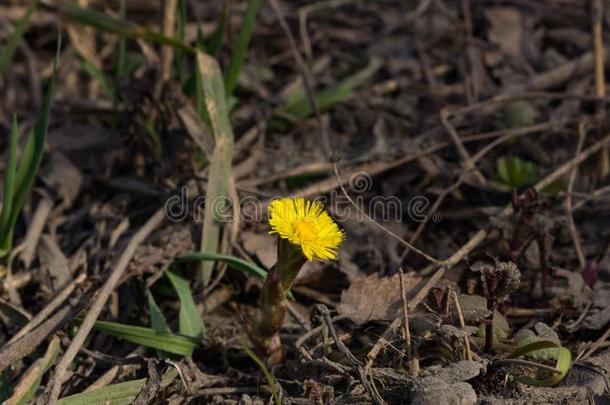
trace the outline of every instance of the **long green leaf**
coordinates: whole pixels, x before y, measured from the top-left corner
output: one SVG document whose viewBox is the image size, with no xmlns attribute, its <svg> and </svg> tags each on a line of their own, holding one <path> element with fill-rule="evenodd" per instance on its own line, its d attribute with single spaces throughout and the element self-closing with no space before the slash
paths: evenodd
<svg viewBox="0 0 610 405">
<path fill-rule="evenodd" d="M 226 26 L 228 21 L 229 11 L 228 3 L 225 1 L 220 17 L 217 21 L 215 29 L 209 43 L 206 47 L 207 52 L 212 56 L 217 57 L 219 53 L 226 30 Z"/>
<path fill-rule="evenodd" d="M 265 279 L 267 272 L 255 264 L 233 256 L 213 253 L 199 252 L 191 252 L 181 257 L 176 261 L 181 262 L 215 261 L 221 261 L 238 270 L 240 270 L 261 280 Z"/>
<path fill-rule="evenodd" d="M 15 51 L 20 42 L 24 32 L 27 27 L 28 23 L 36 8 L 37 1 L 32 1 L 25 14 L 17 23 L 13 32 L 10 36 L 5 44 L 0 51 L 0 75 L 3 74 L 6 67 L 10 62 Z"/>
<path fill-rule="evenodd" d="M 134 39 L 143 39 L 147 41 L 169 46 L 191 53 L 195 52 L 194 48 L 183 42 L 177 39 L 164 36 L 163 34 L 150 30 L 142 26 L 127 20 L 118 18 L 112 18 L 103 13 L 92 10 L 81 8 L 67 2 L 60 8 L 64 14 L 68 17 L 79 23 L 91 26 L 103 31 L 109 32 L 119 36 Z"/>
<path fill-rule="evenodd" d="M 554 342 L 546 340 L 539 341 L 519 347 L 508 356 L 509 359 L 518 357 L 544 349 L 557 348 L 557 360 L 555 366 L 555 368 L 558 372 L 547 378 L 536 378 L 529 376 L 522 376 L 518 377 L 518 381 L 533 386 L 552 386 L 558 383 L 567 375 L 572 363 L 572 357 L 570 351 L 566 348 Z"/>
<path fill-rule="evenodd" d="M 8 370 L 4 370 L 3 372 L 0 372 L 0 403 L 2 403 L 12 395 L 12 386 L 9 378 L 9 374 Z"/>
<path fill-rule="evenodd" d="M 61 350 L 60 341 L 58 337 L 54 336 L 51 340 L 44 356 L 34 362 L 22 376 L 17 385 L 12 396 L 2 404 L 5 405 L 27 405 L 33 397 L 40 386 L 41 381 L 44 375 L 54 362 Z"/>
<path fill-rule="evenodd" d="M 205 96 L 203 88 L 203 81 L 200 69 L 195 68 L 194 72 L 195 94 L 195 104 L 196 110 L 201 119 L 209 126 L 210 122 L 209 116 L 205 104 Z M 197 59 L 195 56 L 195 64 L 197 64 Z"/>
<path fill-rule="evenodd" d="M 179 320 L 179 330 L 182 335 L 198 338 L 204 336 L 204 323 L 198 311 L 190 289 L 189 283 L 187 280 L 168 270 L 165 273 L 178 295 L 180 301 Z"/>
<path fill-rule="evenodd" d="M 227 96 L 230 96 L 233 92 L 236 86 L 238 78 L 240 72 L 246 57 L 246 52 L 249 44 L 256 19 L 262 0 L 249 0 L 248 4 L 240 30 L 235 48 L 233 52 L 226 76 L 225 87 Z"/>
<path fill-rule="evenodd" d="M 81 65 L 84 71 L 88 74 L 99 83 L 100 87 L 102 91 L 108 98 L 112 98 L 114 95 L 105 74 L 101 69 L 97 67 L 90 61 L 83 56 L 78 59 L 80 59 Z"/>
<path fill-rule="evenodd" d="M 352 96 L 357 88 L 361 86 L 368 81 L 371 77 L 381 67 L 381 62 L 377 59 L 372 59 L 366 67 L 346 77 L 335 84 L 316 93 L 315 97 L 318 107 L 322 110 L 328 108 L 345 100 Z M 313 115 L 313 110 L 302 86 L 296 93 L 289 98 L 292 100 L 282 111 L 284 113 L 296 119 L 303 119 Z"/>
<path fill-rule="evenodd" d="M 264 362 L 260 358 L 245 342 L 242 346 L 242 350 L 253 360 L 254 360 L 262 371 L 268 383 L 273 398 L 276 405 L 280 405 L 281 404 L 275 379 Z"/>
<path fill-rule="evenodd" d="M 202 52 L 197 53 L 197 68 L 201 73 L 203 93 L 212 131 L 215 139 L 215 145 L 210 161 L 210 166 L 205 200 L 210 203 L 205 204 L 203 226 L 202 230 L 201 251 L 217 253 L 221 230 L 223 226 L 222 213 L 225 207 L 224 203 L 228 198 L 228 185 L 231 174 L 231 168 L 233 157 L 233 134 L 229 118 L 222 76 L 218 62 L 210 56 Z M 210 280 L 213 268 L 213 263 L 202 263 L 199 275 L 203 285 L 207 285 Z"/>
<path fill-rule="evenodd" d="M 172 333 L 172 332 L 162 312 L 158 306 L 152 294 L 148 288 L 146 291 L 149 309 L 151 326 L 155 331 L 162 333 Z"/>
<path fill-rule="evenodd" d="M 186 43 L 185 38 L 186 25 L 187 13 L 187 0 L 179 0 L 178 5 L 176 9 L 177 17 L 177 37 L 180 42 Z M 186 56 L 184 51 L 178 50 L 176 57 L 176 66 L 178 74 L 179 82 L 183 83 L 186 77 Z"/>
<path fill-rule="evenodd" d="M 17 153 L 18 137 L 19 133 L 17 117 L 14 115 L 11 129 L 8 153 L 5 173 L 3 203 L 2 211 L 0 215 L 0 239 L 4 239 L 8 230 L 7 228 L 12 210 L 15 190 L 15 181 L 17 162 Z"/>
<path fill-rule="evenodd" d="M 255 264 L 233 256 L 213 253 L 199 252 L 191 252 L 177 259 L 177 262 L 187 262 L 210 261 L 220 261 L 226 263 L 231 267 L 244 272 L 260 280 L 264 280 L 267 275 L 266 271 Z M 291 292 L 287 292 L 287 296 L 290 300 L 294 300 L 294 297 Z"/>
<path fill-rule="evenodd" d="M 170 333 L 172 332 L 166 321 L 166 320 L 162 312 L 158 306 L 152 294 L 147 287 L 146 292 L 148 302 L 150 318 L 151 327 L 156 331 L 162 333 Z M 165 358 L 166 356 L 164 350 L 157 350 L 157 354 L 159 358 Z"/>
<path fill-rule="evenodd" d="M 548 340 L 541 340 L 526 345 L 520 346 L 507 356 L 507 358 L 514 358 L 522 356 L 538 350 L 556 348 L 560 346 L 556 343 Z"/>
<path fill-rule="evenodd" d="M 125 37 L 119 37 L 116 50 L 117 54 L 116 65 L 116 79 L 118 84 L 119 81 L 126 72 L 126 41 Z M 126 0 L 119 0 L 119 15 L 122 20 L 126 18 Z"/>
<path fill-rule="evenodd" d="M 60 399 L 57 404 L 64 405 L 127 405 L 132 404 L 147 382 L 147 377 L 141 379 L 128 381 L 110 385 L 94 390 L 73 395 Z"/>
<path fill-rule="evenodd" d="M 59 405 L 123 405 L 132 404 L 137 396 L 145 386 L 147 379 L 142 377 L 142 379 L 132 380 L 114 384 L 62 398 L 58 402 Z M 160 385 L 162 389 L 166 388 L 178 377 L 178 372 L 176 368 L 170 368 L 162 375 Z"/>
<path fill-rule="evenodd" d="M 59 37 L 57 47 L 52 77 L 44 99 L 43 105 L 36 118 L 33 128 L 29 134 L 24 153 L 18 166 L 15 177 L 15 192 L 7 225 L 7 231 L 0 236 L 0 250 L 10 250 L 12 245 L 12 234 L 20 211 L 24 203 L 26 197 L 33 183 L 42 160 L 44 151 L 44 146 L 46 141 L 51 103 L 55 85 L 56 72 L 61 44 L 61 37 Z"/>
<path fill-rule="evenodd" d="M 143 346 L 161 350 L 166 352 L 184 356 L 189 356 L 198 345 L 200 340 L 191 337 L 170 333 L 162 333 L 150 328 L 135 326 L 103 321 L 96 321 L 95 328 L 108 334 Z"/>
</svg>

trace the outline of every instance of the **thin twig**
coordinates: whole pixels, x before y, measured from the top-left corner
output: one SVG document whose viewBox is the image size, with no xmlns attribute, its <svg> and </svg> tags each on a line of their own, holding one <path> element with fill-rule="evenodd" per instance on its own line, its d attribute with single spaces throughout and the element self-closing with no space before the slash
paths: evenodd
<svg viewBox="0 0 610 405">
<path fill-rule="evenodd" d="M 447 195 L 458 189 L 465 180 L 470 172 L 483 157 L 501 144 L 516 137 L 532 134 L 544 130 L 549 129 L 549 123 L 544 123 L 529 127 L 512 129 L 508 131 L 502 136 L 496 139 L 481 149 L 464 164 L 464 167 L 457 180 L 450 186 L 444 189 L 439 195 L 428 212 L 433 214 L 436 213 Z M 409 242 L 413 246 L 429 222 L 433 215 L 427 215 L 424 219 L 418 226 Z M 405 248 L 400 257 L 401 264 L 410 252 L 409 248 Z"/>
<path fill-rule="evenodd" d="M 414 356 L 411 338 L 409 321 L 408 302 L 406 295 L 406 289 L 403 269 L 399 267 L 398 272 L 400 280 L 400 293 L 402 305 L 402 313 L 403 317 L 402 321 L 404 336 L 407 361 L 409 368 L 409 372 L 412 377 L 416 377 L 419 373 L 419 360 Z"/>
<path fill-rule="evenodd" d="M 66 321 L 72 318 L 75 314 L 74 307 L 67 305 L 46 320 L 37 327 L 17 341 L 13 344 L 4 346 L 0 352 L 0 372 L 9 366 L 14 364 L 29 354 L 51 334 L 61 326 Z"/>
<path fill-rule="evenodd" d="M 376 404 L 381 405 L 385 404 L 385 402 L 378 392 L 372 379 L 369 381 L 362 366 L 362 362 L 356 358 L 337 335 L 331 320 L 331 318 L 327 307 L 322 304 L 317 304 L 316 308 L 322 319 L 332 336 L 337 347 L 346 358 L 352 367 L 356 368 L 361 382 L 362 384 Z"/>
<path fill-rule="evenodd" d="M 13 386 L 11 398 L 6 399 L 3 403 L 3 405 L 16 405 L 35 401 L 28 400 L 29 396 L 28 394 L 32 392 L 33 387 L 37 387 L 37 381 L 40 381 L 48 368 L 54 361 L 61 349 L 60 340 L 58 336 L 54 335 L 50 341 L 43 357 L 37 359 L 21 376 L 16 386 Z"/>
<path fill-rule="evenodd" d="M 468 0 L 462 0 L 462 10 L 466 35 L 467 59 L 470 70 L 470 80 L 468 80 L 468 74 L 465 81 L 467 85 L 467 95 L 470 103 L 479 99 L 480 91 L 477 78 L 477 55 L 473 43 L 473 27 L 471 14 L 470 1 Z M 468 86 L 469 82 L 470 86 Z"/>
<path fill-rule="evenodd" d="M 466 326 L 461 307 L 460 303 L 456 292 L 452 290 L 450 293 L 453 300 L 457 315 L 460 325 L 461 329 L 465 331 Z M 470 346 L 469 336 L 465 334 L 464 339 L 465 356 L 467 361 L 472 361 L 472 354 Z"/>
<path fill-rule="evenodd" d="M 320 325 L 314 328 L 313 328 L 301 336 L 296 340 L 294 344 L 296 348 L 300 348 L 307 340 L 316 335 L 324 331 L 324 325 Z M 344 315 L 338 315 L 331 318 L 331 322 L 336 322 L 344 319 L 348 317 Z"/>
<path fill-rule="evenodd" d="M 53 207 L 53 201 L 48 196 L 44 195 L 37 206 L 31 222 L 29 224 L 25 238 L 23 242 L 24 248 L 19 258 L 24 262 L 26 268 L 30 268 L 31 263 L 34 259 L 35 251 L 50 213 Z"/>
<path fill-rule="evenodd" d="M 574 185 L 578 170 L 578 166 L 576 164 L 571 170 L 567 189 L 566 204 L 566 214 L 568 222 L 568 228 L 577 256 L 579 263 L 579 268 L 581 272 L 585 269 L 586 262 L 581 243 L 577 228 L 576 227 L 573 216 L 573 198 L 572 194 Z M 583 121 L 579 126 L 579 138 L 575 156 L 578 156 L 582 150 L 586 136 L 586 130 L 587 124 Z"/>
<path fill-rule="evenodd" d="M 393 320 L 367 354 L 366 359 L 365 370 L 370 373 L 374 361 L 383 348 L 389 345 L 389 340 L 393 333 L 398 329 L 401 324 L 401 319 L 397 317 Z M 422 288 L 408 303 L 408 309 L 413 311 L 428 294 L 431 288 L 435 286 L 445 274 L 445 267 L 439 267 L 433 276 L 431 276 Z"/>
<path fill-rule="evenodd" d="M 400 282 L 400 293 L 402 304 L 403 325 L 403 329 L 406 349 L 407 358 L 410 362 L 412 355 L 412 350 L 410 330 L 409 326 L 408 303 L 406 296 L 406 292 L 404 276 L 404 272 L 402 268 L 399 268 L 398 271 Z"/>
<path fill-rule="evenodd" d="M 466 163 L 472 161 L 472 158 L 467 150 L 464 145 L 458 134 L 457 130 L 451 124 L 449 120 L 451 113 L 448 109 L 442 109 L 440 113 L 440 118 L 443 125 L 446 129 L 449 136 L 451 140 L 454 144 L 463 162 L 462 164 L 465 170 L 470 167 Z M 474 170 L 474 175 L 480 184 L 485 184 L 486 180 L 482 174 L 478 170 Z"/>
<path fill-rule="evenodd" d="M 86 274 L 82 273 L 79 276 L 71 282 L 39 312 L 8 341 L 7 345 L 14 343 L 39 325 L 51 315 L 72 293 L 76 288 L 76 287 L 84 282 L 86 278 Z"/>
<path fill-rule="evenodd" d="M 606 97 L 605 71 L 605 52 L 603 44 L 603 38 L 602 31 L 603 27 L 604 5 L 602 0 L 593 0 L 591 10 L 592 15 L 593 31 L 594 55 L 595 61 L 594 65 L 595 75 L 595 88 L 597 97 Z M 602 149 L 600 156 L 601 178 L 606 177 L 610 171 L 609 152 L 608 145 Z M 597 105 L 597 117 L 603 120 L 605 116 L 605 101 L 599 101 Z"/>
<path fill-rule="evenodd" d="M 160 209 L 144 224 L 132 238 L 120 257 L 115 267 L 99 293 L 81 324 L 80 328 L 55 369 L 55 375 L 52 381 L 50 394 L 48 400 L 48 405 L 55 405 L 59 397 L 61 391 L 61 387 L 65 379 L 65 374 L 68 368 L 78 353 L 106 304 L 108 299 L 126 270 L 138 247 L 163 221 L 165 217 L 165 213 L 164 209 Z"/>
<path fill-rule="evenodd" d="M 588 350 L 581 356 L 576 360 L 584 360 L 588 358 L 610 337 L 610 327 L 608 327 L 604 333 L 595 341 L 591 344 Z"/>
<path fill-rule="evenodd" d="M 590 146 L 577 156 L 562 165 L 539 182 L 533 187 L 538 191 L 540 191 L 559 179 L 575 166 L 586 160 L 605 146 L 610 143 L 610 135 L 607 135 Z M 467 242 L 457 251 L 442 262 L 443 266 L 437 272 L 446 268 L 451 268 L 462 260 L 467 255 L 475 249 L 481 242 L 487 238 L 489 230 L 481 229 Z M 512 207 L 509 203 L 498 215 L 498 217 L 505 217 L 509 215 L 514 211 Z M 435 269 L 436 265 L 429 265 L 419 273 L 427 274 Z"/>
<path fill-rule="evenodd" d="M 94 390 L 105 386 L 110 384 L 116 377 L 119 372 L 125 373 L 129 373 L 137 370 L 140 366 L 136 364 L 132 365 L 114 365 L 111 367 L 91 384 L 85 388 L 83 392 L 89 392 Z M 135 356 L 140 357 L 144 354 L 145 350 L 144 346 L 138 346 L 134 351 L 128 354 L 125 358 L 126 360 L 130 358 Z"/>
<path fill-rule="evenodd" d="M 362 164 L 349 172 L 344 172 L 341 174 L 340 183 L 344 185 L 347 184 L 355 173 L 365 172 L 371 176 L 375 176 L 398 167 L 430 155 L 448 147 L 454 145 L 449 141 L 445 142 L 437 142 L 433 145 L 422 150 L 389 162 L 372 162 Z M 465 143 L 497 138 L 511 131 L 524 135 L 530 133 L 552 128 L 554 123 L 548 122 L 518 129 L 493 131 L 486 133 L 465 136 L 461 139 Z M 290 194 L 291 198 L 301 197 L 308 198 L 326 193 L 339 187 L 335 176 L 332 176 Z M 267 209 L 270 199 L 263 202 L 263 212 Z M 329 169 L 332 169 L 332 163 L 329 163 Z M 592 99 L 598 100 L 594 96 Z"/>
<path fill-rule="evenodd" d="M 295 60 L 302 76 L 303 83 L 307 97 L 316 118 L 320 133 L 323 150 L 328 160 L 332 155 L 332 147 L 330 143 L 326 126 L 321 117 L 319 108 L 315 94 L 315 87 L 312 75 L 298 48 L 296 41 L 288 24 L 277 0 L 269 0 L 277 16 L 279 22 L 286 36 Z"/>
<path fill-rule="evenodd" d="M 602 30 L 603 24 L 602 20 L 604 11 L 603 6 L 603 0 L 593 0 L 591 11 L 592 11 L 593 29 L 594 54 L 595 64 L 595 79 L 596 95 L 599 97 L 605 97 L 606 93 L 605 86 L 605 60 Z"/>
<path fill-rule="evenodd" d="M 595 63 L 594 56 L 594 52 L 586 52 L 579 57 L 549 70 L 536 74 L 523 81 L 507 86 L 502 90 L 504 94 L 513 94 L 520 93 L 524 91 L 533 91 L 544 90 L 550 88 L 557 87 L 572 78 L 590 73 Z M 608 53 L 604 51 L 603 61 L 608 57 Z"/>
<path fill-rule="evenodd" d="M 439 260 L 438 260 L 412 245 L 390 230 L 386 228 L 378 223 L 373 219 L 360 207 L 354 201 L 349 195 L 344 187 L 339 174 L 338 169 L 336 164 L 333 164 L 333 169 L 339 186 L 341 190 L 344 195 L 357 211 L 361 213 L 369 222 L 398 241 L 403 245 L 409 248 L 419 255 L 427 260 L 432 263 L 439 263 Z"/>
<path fill-rule="evenodd" d="M 562 371 L 554 367 L 544 364 L 526 360 L 522 359 L 512 359 L 507 358 L 503 359 L 498 359 L 493 362 L 496 363 L 500 363 L 515 364 L 530 367 L 536 368 L 554 373 L 561 373 Z"/>
<path fill-rule="evenodd" d="M 306 57 L 311 61 L 313 57 L 313 52 L 307 29 L 307 19 L 309 15 L 324 10 L 331 9 L 335 9 L 347 4 L 359 1 L 361 0 L 330 0 L 327 1 L 304 5 L 298 12 L 299 20 L 299 28 L 301 39 Z"/>
<path fill-rule="evenodd" d="M 162 32 L 166 37 L 171 38 L 175 36 L 176 16 L 176 12 L 178 1 L 176 0 L 163 0 L 163 11 Z M 156 96 L 159 97 L 164 83 L 168 82 L 171 78 L 172 72 L 172 65 L 174 58 L 174 49 L 170 46 L 163 46 L 161 49 L 161 80 L 158 82 L 156 90 L 157 92 Z"/>
<path fill-rule="evenodd" d="M 604 145 L 610 144 L 610 135 L 607 135 L 589 147 L 580 154 L 562 165 L 539 182 L 533 188 L 540 191 L 548 186 L 565 174 L 574 167 L 587 159 L 604 147 Z M 435 276 L 440 273 L 444 273 L 444 268 L 451 268 L 462 260 L 467 255 L 475 249 L 481 242 L 487 238 L 489 230 L 481 229 L 467 242 L 458 250 L 442 262 L 443 266 L 439 269 L 432 264 L 421 270 L 420 274 L 425 275 L 436 270 Z M 506 217 L 514 211 L 512 207 L 509 203 L 498 215 L 498 217 Z"/>
</svg>

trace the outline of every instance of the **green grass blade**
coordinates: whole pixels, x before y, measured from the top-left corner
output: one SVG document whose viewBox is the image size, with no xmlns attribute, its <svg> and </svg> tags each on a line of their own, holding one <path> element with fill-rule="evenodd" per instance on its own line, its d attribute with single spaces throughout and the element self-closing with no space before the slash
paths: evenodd
<svg viewBox="0 0 610 405">
<path fill-rule="evenodd" d="M 242 271 L 259 279 L 264 280 L 267 274 L 265 270 L 259 267 L 255 264 L 233 256 L 213 253 L 197 252 L 191 252 L 178 258 L 178 262 L 187 262 L 210 261 L 221 261 L 227 263 L 229 266 Z"/>
<path fill-rule="evenodd" d="M 198 24 L 197 29 L 197 34 L 196 41 L 195 45 L 197 50 L 204 52 L 206 52 L 205 40 L 202 27 L 201 24 Z"/>
<path fill-rule="evenodd" d="M 0 75 L 2 75 L 6 67 L 10 62 L 15 51 L 20 42 L 24 32 L 28 25 L 30 19 L 36 8 L 37 1 L 32 1 L 25 14 L 17 23 L 13 32 L 10 36 L 5 44 L 0 51 Z"/>
<path fill-rule="evenodd" d="M 259 367 L 262 371 L 267 381 L 270 390 L 274 399 L 275 405 L 279 405 L 281 404 L 274 376 L 271 373 L 268 368 L 265 364 L 255 352 L 254 352 L 246 343 L 242 344 L 242 349 Z"/>
<path fill-rule="evenodd" d="M 316 100 L 320 109 L 325 109 L 344 101 L 353 95 L 356 90 L 370 79 L 373 74 L 377 72 L 381 65 L 380 60 L 373 59 L 367 66 L 341 80 L 337 83 L 321 91 L 316 94 Z M 313 111 L 303 89 L 300 95 L 295 102 L 286 108 L 287 113 L 298 118 L 306 118 L 312 115 Z"/>
<path fill-rule="evenodd" d="M 94 390 L 73 395 L 63 398 L 58 401 L 58 405 L 127 405 L 132 404 L 135 399 L 147 382 L 147 377 L 141 379 L 128 381 L 110 385 Z"/>
<path fill-rule="evenodd" d="M 33 183 L 42 160 L 47 134 L 51 103 L 54 91 L 56 76 L 56 68 L 58 63 L 59 53 L 61 46 L 61 37 L 59 37 L 58 42 L 52 77 L 44 99 L 42 107 L 37 116 L 33 128 L 29 134 L 24 153 L 18 166 L 15 176 L 15 191 L 6 230 L 0 237 L 0 250 L 10 250 L 12 243 L 12 234 L 20 211 L 24 203 L 26 197 Z"/>
<path fill-rule="evenodd" d="M 205 123 L 210 127 L 210 121 L 208 113 L 205 104 L 205 97 L 203 87 L 203 82 L 200 70 L 196 67 L 194 71 L 195 91 L 195 107 L 198 114 Z M 195 56 L 195 64 L 197 64 L 197 59 Z"/>
<path fill-rule="evenodd" d="M 177 39 L 182 43 L 186 43 L 186 35 L 187 13 L 187 0 L 179 0 L 176 8 L 177 18 Z M 188 78 L 186 53 L 182 50 L 177 51 L 175 62 L 176 64 L 177 75 L 179 83 L 183 84 Z"/>
<path fill-rule="evenodd" d="M 217 60 L 200 51 L 197 56 L 197 67 L 201 74 L 203 92 L 211 129 L 215 139 L 215 146 L 211 157 L 207 189 L 205 199 L 210 204 L 205 204 L 201 244 L 201 252 L 218 253 L 220 234 L 224 222 L 222 213 L 225 207 L 224 201 L 228 200 L 228 185 L 231 174 L 231 168 L 233 156 L 233 134 L 229 119 L 222 75 Z M 199 278 L 203 285 L 208 285 L 213 269 L 213 263 L 204 262 L 201 266 Z"/>
<path fill-rule="evenodd" d="M 187 14 L 187 0 L 179 0 L 179 4 L 177 8 L 178 17 L 177 22 L 177 30 L 178 38 L 181 42 L 185 43 L 186 22 Z"/>
<path fill-rule="evenodd" d="M 233 52 L 226 76 L 225 89 L 227 96 L 230 96 L 233 92 L 236 86 L 238 78 L 240 72 L 246 57 L 246 52 L 249 44 L 256 19 L 262 0 L 249 0 L 245 15 L 240 30 L 235 48 Z"/>
<path fill-rule="evenodd" d="M 98 82 L 103 93 L 109 98 L 113 98 L 113 92 L 105 75 L 103 71 L 97 67 L 87 59 L 81 56 L 80 58 L 81 66 L 83 70 Z"/>
<path fill-rule="evenodd" d="M 519 347 L 507 356 L 507 358 L 516 358 L 536 351 L 545 349 L 556 348 L 559 346 L 557 343 L 547 340 L 541 340 Z"/>
<path fill-rule="evenodd" d="M 185 255 L 180 257 L 176 260 L 178 263 L 183 262 L 214 261 L 220 261 L 225 263 L 235 269 L 240 270 L 262 281 L 266 278 L 267 272 L 255 264 L 233 256 L 213 253 L 199 252 L 190 252 Z M 290 291 L 286 295 L 290 300 L 294 300 L 294 297 Z"/>
<path fill-rule="evenodd" d="M 150 321 L 152 329 L 158 332 L 163 333 L 172 333 L 172 332 L 162 312 L 158 306 L 152 294 L 147 287 L 146 292 L 149 309 Z M 163 350 L 157 350 L 157 354 L 159 358 L 164 358 L 167 356 Z"/>
<path fill-rule="evenodd" d="M 189 356 L 198 345 L 200 340 L 191 337 L 170 333 L 165 333 L 159 332 L 151 328 L 129 325 L 103 321 L 96 321 L 95 328 L 112 336 L 120 338 L 147 347 L 183 356 Z"/>
<path fill-rule="evenodd" d="M 163 147 L 162 143 L 161 138 L 155 127 L 155 122 L 151 116 L 145 117 L 139 115 L 136 117 L 136 121 L 145 131 L 149 137 L 150 145 L 151 150 L 156 158 L 160 159 L 163 153 Z"/>
<path fill-rule="evenodd" d="M 5 402 L 2 404 L 9 405 L 27 405 L 34 396 L 39 388 L 44 375 L 54 362 L 61 350 L 60 341 L 59 337 L 54 336 L 51 340 L 44 356 L 35 361 L 22 376 L 14 390 L 13 395 Z"/>
<path fill-rule="evenodd" d="M 554 342 L 546 340 L 542 340 L 519 347 L 508 356 L 509 359 L 527 355 L 544 349 L 557 348 L 557 360 L 554 368 L 559 371 L 547 378 L 539 378 L 528 376 L 521 376 L 516 379 L 521 382 L 528 385 L 546 387 L 558 384 L 567 374 L 572 364 L 572 357 L 570 351 L 566 348 Z"/>
<path fill-rule="evenodd" d="M 142 379 L 132 380 L 110 385 L 100 388 L 62 398 L 58 402 L 59 405 L 123 405 L 132 404 L 137 396 L 142 391 L 147 381 L 147 377 Z M 167 388 L 178 377 L 178 372 L 176 368 L 170 368 L 162 375 L 160 385 L 161 389 Z"/>
<path fill-rule="evenodd" d="M 172 333 L 172 332 L 162 312 L 158 306 L 152 294 L 149 289 L 146 289 L 147 299 L 149 308 L 151 327 L 156 331 L 162 333 Z"/>
<path fill-rule="evenodd" d="M 188 280 L 185 279 L 170 271 L 166 271 L 165 273 L 173 286 L 180 300 L 179 321 L 179 332 L 184 335 L 199 338 L 203 336 L 205 331 L 203 320 L 197 309 L 190 287 Z"/>
<path fill-rule="evenodd" d="M 109 32 L 122 37 L 133 39 L 143 39 L 147 41 L 176 48 L 191 53 L 195 52 L 194 48 L 174 38 L 167 37 L 160 33 L 148 29 L 140 25 L 124 19 L 110 17 L 103 13 L 92 10 L 81 8 L 72 4 L 66 3 L 61 9 L 66 16 L 75 21 L 82 24 L 91 26 L 103 31 Z"/>
<path fill-rule="evenodd" d="M 9 148 L 7 154 L 7 160 L 5 172 L 3 202 L 2 211 L 0 215 L 0 239 L 4 239 L 5 235 L 8 231 L 7 227 L 11 215 L 15 189 L 15 181 L 17 162 L 17 153 L 18 137 L 19 133 L 17 117 L 14 115 L 10 135 Z"/>
<path fill-rule="evenodd" d="M 218 20 L 214 31 L 209 43 L 206 48 L 207 52 L 212 56 L 217 57 L 220 51 L 221 46 L 225 35 L 227 22 L 228 22 L 229 8 L 227 2 L 225 2 L 219 19 Z"/>
<path fill-rule="evenodd" d="M 322 110 L 330 107 L 344 101 L 352 96 L 356 90 L 370 79 L 377 71 L 381 65 L 380 61 L 376 59 L 372 59 L 367 66 L 339 81 L 339 82 L 316 93 L 315 97 L 318 107 Z M 298 119 L 308 118 L 313 114 L 313 110 L 309 101 L 303 88 L 301 87 L 296 94 L 291 96 L 292 101 L 283 109 L 283 113 Z"/>
<path fill-rule="evenodd" d="M 9 378 L 9 374 L 8 370 L 4 370 L 4 371 L 0 373 L 0 403 L 3 404 L 5 400 L 9 398 L 12 394 L 12 387 L 11 382 Z"/>
<path fill-rule="evenodd" d="M 117 54 L 116 65 L 116 76 L 117 84 L 126 72 L 126 41 L 125 37 L 119 37 L 116 50 Z M 126 18 L 126 0 L 120 0 L 119 5 L 119 15 L 122 20 Z"/>
</svg>

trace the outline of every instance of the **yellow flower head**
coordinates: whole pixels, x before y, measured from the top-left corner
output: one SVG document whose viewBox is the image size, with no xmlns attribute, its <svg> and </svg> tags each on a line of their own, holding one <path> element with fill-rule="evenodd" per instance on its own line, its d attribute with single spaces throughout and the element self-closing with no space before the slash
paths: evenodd
<svg viewBox="0 0 610 405">
<path fill-rule="evenodd" d="M 286 239 L 293 244 L 300 246 L 305 257 L 310 261 L 314 259 L 324 260 L 337 258 L 337 250 L 344 237 L 343 233 L 318 201 L 306 201 L 302 198 L 284 198 L 272 201 L 269 207 L 269 222 L 272 229 L 271 233 L 277 233 L 281 238 Z"/>
</svg>

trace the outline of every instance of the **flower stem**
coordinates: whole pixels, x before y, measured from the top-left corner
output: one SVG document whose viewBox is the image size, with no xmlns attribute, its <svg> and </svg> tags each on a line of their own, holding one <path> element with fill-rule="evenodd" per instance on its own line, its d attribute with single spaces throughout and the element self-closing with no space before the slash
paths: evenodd
<svg viewBox="0 0 610 405">
<path fill-rule="evenodd" d="M 279 273 L 276 264 L 269 272 L 264 282 L 260 296 L 260 312 L 258 320 L 256 321 L 250 331 L 250 336 L 256 348 L 260 355 L 266 358 L 272 358 L 279 362 L 283 356 L 279 339 L 278 333 L 282 325 L 286 311 L 286 305 Z"/>
<path fill-rule="evenodd" d="M 286 312 L 286 293 L 291 289 L 300 269 L 306 260 L 299 248 L 282 239 L 278 239 L 278 261 L 268 273 L 261 290 L 260 297 L 260 307 L 259 316 L 250 329 L 250 337 L 260 355 L 267 359 L 268 364 L 277 364 L 283 360 L 283 353 L 279 333 L 282 326 Z"/>
</svg>

